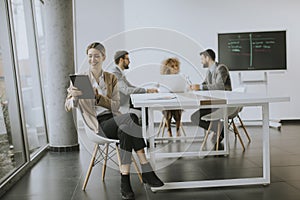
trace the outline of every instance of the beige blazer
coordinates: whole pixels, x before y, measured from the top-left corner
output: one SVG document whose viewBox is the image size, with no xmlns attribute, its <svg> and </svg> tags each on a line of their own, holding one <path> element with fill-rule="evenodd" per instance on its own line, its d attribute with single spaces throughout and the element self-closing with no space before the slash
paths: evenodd
<svg viewBox="0 0 300 200">
<path fill-rule="evenodd" d="M 95 109 L 95 106 L 101 106 L 110 110 L 114 115 L 118 115 L 121 114 L 119 110 L 120 106 L 120 99 L 117 82 L 118 82 L 116 76 L 108 72 L 103 72 L 104 80 L 107 90 L 107 94 L 106 96 L 98 95 L 95 96 L 95 99 L 82 99 L 74 100 L 71 95 L 70 93 L 70 89 L 72 85 L 72 83 L 70 80 L 70 85 L 68 89 L 67 90 L 67 96 L 65 102 L 65 107 L 66 111 L 70 111 L 74 108 L 79 108 L 81 112 L 86 125 L 96 133 L 98 133 L 98 128 L 99 126 Z M 91 79 L 89 71 L 82 73 L 88 75 Z"/>
</svg>

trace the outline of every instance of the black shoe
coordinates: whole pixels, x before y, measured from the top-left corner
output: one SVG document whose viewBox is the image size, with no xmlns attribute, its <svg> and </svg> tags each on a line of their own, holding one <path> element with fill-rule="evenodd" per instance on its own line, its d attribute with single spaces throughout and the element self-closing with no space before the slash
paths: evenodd
<svg viewBox="0 0 300 200">
<path fill-rule="evenodd" d="M 130 182 L 130 176 L 128 175 L 121 175 L 121 190 L 122 200 L 134 200 L 135 198 L 134 192 L 132 190 Z"/>
<path fill-rule="evenodd" d="M 142 177 L 143 183 L 147 184 L 151 187 L 160 187 L 164 185 L 164 184 L 157 176 L 153 171 L 148 172 L 142 173 Z"/>
<path fill-rule="evenodd" d="M 147 164 L 143 164 L 141 165 L 142 171 L 142 177 L 143 183 L 147 184 L 151 187 L 160 187 L 164 185 L 164 184 L 157 176 L 153 170 L 153 169 L 150 164 L 151 163 L 145 163 Z"/>
<path fill-rule="evenodd" d="M 135 196 L 133 192 L 125 192 L 121 191 L 122 199 L 123 200 L 135 200 Z"/>
</svg>

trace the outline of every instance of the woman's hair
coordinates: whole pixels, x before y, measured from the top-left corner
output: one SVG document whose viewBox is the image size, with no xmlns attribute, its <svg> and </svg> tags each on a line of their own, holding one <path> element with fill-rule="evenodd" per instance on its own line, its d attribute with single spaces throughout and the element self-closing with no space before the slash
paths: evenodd
<svg viewBox="0 0 300 200">
<path fill-rule="evenodd" d="M 178 74 L 180 70 L 180 62 L 178 58 L 169 58 L 165 60 L 162 63 L 161 70 L 161 74 Z"/>
<path fill-rule="evenodd" d="M 88 46 L 86 50 L 86 54 L 88 54 L 89 49 L 95 48 L 96 49 L 100 51 L 103 57 L 104 56 L 106 55 L 105 51 L 105 47 L 103 46 L 104 45 L 98 42 L 94 42 L 89 45 Z"/>
</svg>

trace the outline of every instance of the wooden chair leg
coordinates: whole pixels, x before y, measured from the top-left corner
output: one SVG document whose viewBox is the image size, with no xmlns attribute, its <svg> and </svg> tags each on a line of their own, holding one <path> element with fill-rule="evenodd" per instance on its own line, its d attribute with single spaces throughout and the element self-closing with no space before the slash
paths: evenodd
<svg viewBox="0 0 300 200">
<path fill-rule="evenodd" d="M 166 126 L 166 122 L 165 118 L 163 118 L 163 122 L 162 133 L 162 137 L 164 137 L 165 128 Z"/>
<path fill-rule="evenodd" d="M 200 148 L 200 151 L 202 151 L 204 146 L 206 143 L 208 138 L 209 132 L 212 126 L 213 122 L 212 120 L 209 125 L 208 130 L 207 130 L 202 144 Z"/>
<path fill-rule="evenodd" d="M 86 186 L 88 182 L 93 166 L 94 168 L 94 163 L 98 150 L 99 147 L 97 143 L 94 148 L 94 149 L 91 160 L 89 166 L 84 182 L 82 189 L 84 191 L 86 188 Z"/>
<path fill-rule="evenodd" d="M 234 130 L 235 135 L 237 135 L 242 146 L 243 150 L 244 151 L 245 151 L 245 147 L 241 137 L 237 128 L 234 122 L 234 120 L 232 123 Z"/>
<path fill-rule="evenodd" d="M 132 155 L 132 160 L 136 171 L 139 179 L 141 183 L 143 183 L 142 176 L 139 168 L 138 167 L 138 166 L 134 157 Z"/>
<path fill-rule="evenodd" d="M 104 181 L 106 171 L 107 161 L 109 147 L 109 143 L 107 143 L 105 148 L 105 152 L 103 164 L 102 169 L 102 181 Z"/>
<path fill-rule="evenodd" d="M 96 144 L 94 148 L 94 150 L 92 156 L 87 173 L 86 174 L 86 175 L 82 189 L 84 191 L 86 188 L 91 172 L 95 164 L 95 160 L 98 152 L 99 147 L 100 148 L 98 144 Z M 104 158 L 102 169 L 102 180 L 103 182 L 105 177 L 106 171 L 107 163 L 109 147 L 109 143 L 107 143 L 105 147 Z M 132 159 L 135 169 L 137 172 L 140 182 L 143 183 L 142 178 L 141 172 L 138 166 L 134 157 L 132 155 Z M 119 167 L 120 172 L 121 170 L 121 163 L 120 152 L 118 146 L 118 144 L 116 144 L 115 148 L 117 156 Z"/>
<path fill-rule="evenodd" d="M 166 125 L 168 134 L 168 137 L 172 137 L 171 123 L 171 118 L 169 118 L 165 120 Z"/>
<path fill-rule="evenodd" d="M 251 142 L 251 138 L 250 138 L 248 133 L 239 115 L 237 115 L 237 116 L 242 127 L 248 139 L 248 142 Z"/>
</svg>

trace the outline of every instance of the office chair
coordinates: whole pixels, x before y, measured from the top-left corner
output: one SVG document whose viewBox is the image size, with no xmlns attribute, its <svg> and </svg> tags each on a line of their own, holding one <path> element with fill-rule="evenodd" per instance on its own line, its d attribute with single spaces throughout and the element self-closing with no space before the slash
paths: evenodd
<svg viewBox="0 0 300 200">
<path fill-rule="evenodd" d="M 240 116 L 239 115 L 240 112 L 242 111 L 243 107 L 239 107 L 239 110 L 236 116 L 237 117 L 244 132 L 247 137 L 249 143 L 251 142 L 251 138 L 250 138 L 248 133 Z M 246 92 L 246 88 L 244 87 L 240 87 L 233 89 L 233 92 L 239 92 L 244 93 Z M 233 121 L 229 124 L 230 125 L 228 126 L 233 125 L 233 130 L 234 129 L 237 129 L 235 125 L 236 124 L 233 124 L 234 120 L 233 122 L 234 119 L 231 120 Z"/>
<path fill-rule="evenodd" d="M 94 166 L 95 166 L 102 161 L 103 161 L 102 172 L 102 181 L 104 181 L 107 163 L 108 159 L 112 161 L 114 163 L 119 166 L 119 170 L 121 164 L 119 148 L 118 149 L 119 140 L 111 139 L 104 137 L 100 136 L 87 126 L 85 121 L 83 117 L 84 130 L 86 134 L 87 138 L 95 144 L 91 160 L 87 171 L 83 185 L 82 190 L 85 190 L 92 170 Z M 143 183 L 141 173 L 133 156 L 132 155 L 132 159 L 135 169 L 137 172 L 140 182 Z M 115 154 L 117 155 L 118 162 L 117 162 L 112 159 Z M 81 111 L 78 112 L 82 115 Z"/>
<path fill-rule="evenodd" d="M 203 142 L 201 146 L 200 150 L 203 150 L 203 148 L 206 142 L 213 123 L 217 121 L 218 125 L 217 132 L 217 136 L 216 149 L 217 151 L 219 146 L 219 142 L 221 131 L 221 122 L 223 119 L 224 113 L 223 115 L 224 111 L 222 108 L 219 109 L 211 113 L 201 117 L 201 119 L 206 121 L 210 121 L 210 123 L 207 131 L 206 132 Z M 242 127 L 247 137 L 249 142 L 251 142 L 251 140 L 243 124 L 241 119 L 238 114 L 242 109 L 242 107 L 229 107 L 228 106 L 227 111 L 229 126 L 232 125 L 233 127 L 233 131 L 235 135 L 235 137 L 237 136 L 240 142 L 243 149 L 243 151 L 245 151 L 245 147 L 242 139 L 234 121 L 235 120 L 233 119 L 237 117 L 240 121 Z"/>
<path fill-rule="evenodd" d="M 234 120 L 236 117 L 239 121 L 240 125 L 242 128 L 247 138 L 249 143 L 251 142 L 251 139 L 248 133 L 248 131 L 247 131 L 241 118 L 239 115 L 240 112 L 242 111 L 243 107 L 239 107 L 238 113 L 237 113 L 235 117 L 232 118 L 229 124 L 229 128 L 232 124 L 233 128 L 233 131 L 235 132 L 239 131 L 237 129 L 236 123 L 235 125 Z"/>
</svg>

